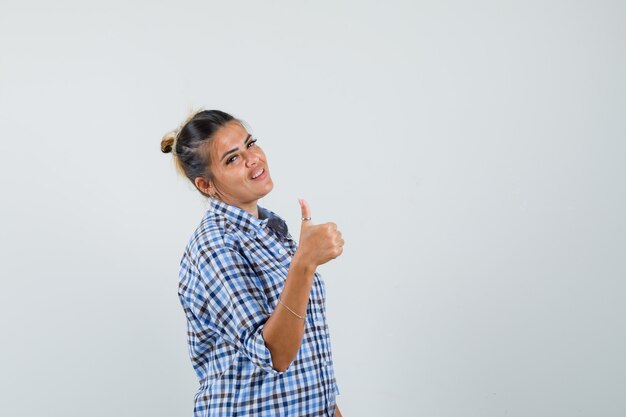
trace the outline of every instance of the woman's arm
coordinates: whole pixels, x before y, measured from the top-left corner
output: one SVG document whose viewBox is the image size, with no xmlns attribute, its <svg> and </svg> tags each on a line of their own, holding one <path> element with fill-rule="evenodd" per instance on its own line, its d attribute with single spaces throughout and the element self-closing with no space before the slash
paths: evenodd
<svg viewBox="0 0 626 417">
<path fill-rule="evenodd" d="M 335 408 L 335 412 L 334 416 L 337 417 L 342 417 L 342 415 L 336 403 Z"/>
<path fill-rule="evenodd" d="M 270 351 L 274 368 L 279 371 L 285 371 L 295 358 L 300 347 L 304 333 L 304 320 L 298 318 L 279 303 L 270 317 L 265 324 L 263 330 L 263 337 L 267 346 Z M 282 302 L 301 316 L 305 316 L 315 271 L 315 266 L 301 259 L 296 251 L 291 263 L 281 296 Z"/>
<path fill-rule="evenodd" d="M 303 220 L 301 227 L 299 247 L 293 257 L 290 266 L 280 299 L 288 307 L 300 316 L 305 316 L 316 268 L 341 254 L 344 242 L 335 223 L 328 223 L 317 225 L 312 225 L 310 220 Z M 263 330 L 263 338 L 267 347 L 270 352 L 274 369 L 284 372 L 295 358 L 300 347 L 304 333 L 304 321 L 279 303 L 265 324 Z M 310 210 L 306 201 L 301 200 L 302 218 L 311 217 Z"/>
</svg>

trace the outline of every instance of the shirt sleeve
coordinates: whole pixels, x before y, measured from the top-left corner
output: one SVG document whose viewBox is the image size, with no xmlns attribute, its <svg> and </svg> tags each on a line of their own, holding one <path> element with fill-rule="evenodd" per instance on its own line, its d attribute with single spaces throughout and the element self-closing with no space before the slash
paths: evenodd
<svg viewBox="0 0 626 417">
<path fill-rule="evenodd" d="M 198 266 L 201 283 L 196 294 L 197 300 L 192 304 L 191 309 L 198 320 L 219 334 L 229 343 L 233 345 L 256 366 L 270 373 L 277 374 L 284 373 L 274 369 L 270 353 L 263 338 L 263 327 L 274 309 L 269 306 L 259 278 L 245 258 L 235 249 L 224 246 L 214 247 L 200 246 L 198 250 Z"/>
</svg>

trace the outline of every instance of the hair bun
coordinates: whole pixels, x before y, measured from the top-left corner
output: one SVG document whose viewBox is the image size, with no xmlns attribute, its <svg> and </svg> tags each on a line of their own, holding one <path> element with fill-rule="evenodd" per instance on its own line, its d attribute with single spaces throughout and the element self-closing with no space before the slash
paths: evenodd
<svg viewBox="0 0 626 417">
<path fill-rule="evenodd" d="M 176 138 L 176 134 L 175 132 L 171 132 L 166 134 L 163 138 L 161 142 L 161 151 L 164 153 L 169 153 L 173 150 Z"/>
</svg>

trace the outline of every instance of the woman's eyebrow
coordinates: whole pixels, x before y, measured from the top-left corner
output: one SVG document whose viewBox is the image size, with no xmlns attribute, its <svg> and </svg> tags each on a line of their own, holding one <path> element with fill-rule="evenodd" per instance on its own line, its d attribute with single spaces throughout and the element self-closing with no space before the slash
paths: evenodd
<svg viewBox="0 0 626 417">
<path fill-rule="evenodd" d="M 220 161 L 222 160 L 228 155 L 232 153 L 237 151 L 240 148 L 233 148 L 225 153 L 220 160 Z M 251 137 L 251 134 L 248 134 L 248 135 L 244 141 L 244 146 L 245 146 Z"/>
</svg>

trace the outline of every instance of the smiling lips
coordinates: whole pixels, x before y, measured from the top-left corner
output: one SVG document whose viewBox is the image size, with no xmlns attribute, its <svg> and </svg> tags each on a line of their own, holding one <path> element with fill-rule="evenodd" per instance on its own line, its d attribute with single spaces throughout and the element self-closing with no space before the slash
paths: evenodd
<svg viewBox="0 0 626 417">
<path fill-rule="evenodd" d="M 266 170 L 262 167 L 256 171 L 251 178 L 252 180 L 256 180 L 265 178 L 266 176 Z"/>
</svg>

